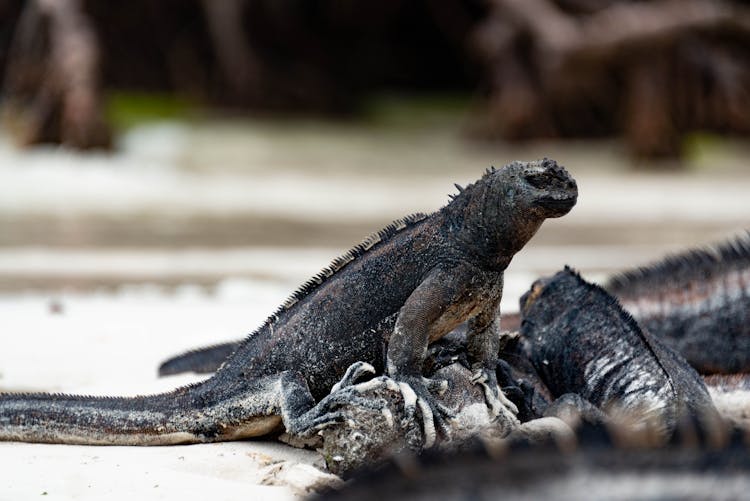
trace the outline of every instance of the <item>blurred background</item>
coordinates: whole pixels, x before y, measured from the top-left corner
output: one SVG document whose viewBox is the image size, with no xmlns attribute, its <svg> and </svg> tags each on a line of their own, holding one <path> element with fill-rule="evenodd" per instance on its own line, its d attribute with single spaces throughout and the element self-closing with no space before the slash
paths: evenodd
<svg viewBox="0 0 750 501">
<path fill-rule="evenodd" d="M 434 210 L 446 203 L 455 183 L 473 182 L 489 166 L 550 156 L 564 165 L 579 180 L 579 205 L 561 220 L 550 220 L 512 263 L 506 275 L 505 312 L 517 309 L 517 299 L 535 278 L 571 264 L 593 280 L 685 248 L 720 241 L 747 228 L 750 209 L 750 2 L 735 0 L 376 0 L 129 0 L 0 0 L 0 389 L 129 394 L 168 389 L 192 379 L 156 379 L 158 362 L 184 349 L 240 337 L 253 330 L 299 284 L 371 232 L 410 212 Z M 80 464 L 97 463 L 101 451 L 82 456 L 77 448 L 9 446 L 0 451 L 0 467 L 11 472 L 0 486 L 13 500 L 62 491 L 80 499 L 131 499 L 158 486 L 130 481 L 152 473 L 164 491 L 169 471 L 187 471 L 174 485 L 202 500 L 218 492 L 195 467 L 197 451 L 211 450 L 211 482 L 223 482 L 228 500 L 247 494 L 247 460 L 258 443 L 163 451 L 164 464 L 156 465 L 150 450 L 127 467 L 119 450 L 102 471 L 120 471 L 119 481 L 71 472 Z M 217 462 L 220 450 L 243 455 L 242 468 Z M 40 479 L 39 471 L 69 472 Z"/>
<path fill-rule="evenodd" d="M 81 385 L 118 384 L 88 375 L 81 366 L 59 363 L 61 351 L 87 354 L 86 369 L 152 377 L 159 359 L 193 345 L 240 337 L 251 330 L 302 281 L 371 232 L 408 213 L 434 210 L 444 204 L 455 183 L 472 182 L 489 166 L 548 156 L 562 162 L 579 181 L 580 204 L 562 220 L 549 221 L 509 268 L 504 306 L 510 312 L 533 279 L 569 263 L 594 280 L 687 247 L 719 241 L 747 228 L 750 205 L 750 5 L 744 1 L 680 0 L 383 0 L 378 2 L 269 0 L 178 0 L 115 2 L 71 0 L 0 0 L 0 110 L 0 307 L 5 327 L 0 350 L 0 387 Z M 93 355 L 98 350 L 123 352 L 148 345 L 137 361 Z"/>
</svg>

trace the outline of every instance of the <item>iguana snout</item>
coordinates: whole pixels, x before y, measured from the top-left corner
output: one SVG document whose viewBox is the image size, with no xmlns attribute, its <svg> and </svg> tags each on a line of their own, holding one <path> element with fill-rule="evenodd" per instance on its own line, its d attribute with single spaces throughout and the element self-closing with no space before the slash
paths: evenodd
<svg viewBox="0 0 750 501">
<path fill-rule="evenodd" d="M 565 169 L 554 160 L 546 158 L 540 161 L 529 163 L 522 173 L 523 178 L 527 181 L 536 196 L 535 205 L 541 207 L 546 210 L 546 217 L 560 217 L 570 211 L 577 201 L 578 192 L 576 182 Z"/>
</svg>

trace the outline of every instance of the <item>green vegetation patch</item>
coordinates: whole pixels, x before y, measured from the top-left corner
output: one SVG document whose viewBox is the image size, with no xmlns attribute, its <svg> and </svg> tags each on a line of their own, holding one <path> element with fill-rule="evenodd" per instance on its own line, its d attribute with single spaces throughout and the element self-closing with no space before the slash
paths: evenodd
<svg viewBox="0 0 750 501">
<path fill-rule="evenodd" d="M 200 107 L 197 103 L 183 97 L 164 93 L 153 93 L 121 92 L 117 91 L 107 93 L 105 104 L 105 112 L 108 121 L 115 130 L 124 130 L 145 122 L 149 122 L 165 120 L 184 120 L 193 119 L 198 115 Z"/>
<path fill-rule="evenodd" d="M 392 127 L 418 128 L 434 126 L 453 125 L 461 121 L 471 106 L 471 96 L 467 94 L 427 94 L 415 95 L 393 94 L 382 94 L 373 96 L 365 99 L 361 107 L 362 116 L 367 122 L 377 126 Z"/>
</svg>

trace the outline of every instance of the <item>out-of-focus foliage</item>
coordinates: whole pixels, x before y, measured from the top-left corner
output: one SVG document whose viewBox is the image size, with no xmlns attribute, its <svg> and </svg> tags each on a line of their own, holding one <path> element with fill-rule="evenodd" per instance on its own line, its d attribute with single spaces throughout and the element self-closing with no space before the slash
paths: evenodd
<svg viewBox="0 0 750 501">
<path fill-rule="evenodd" d="M 318 113 L 343 116 L 372 114 L 368 100 L 385 92 L 464 95 L 455 102 L 471 115 L 464 125 L 475 137 L 491 140 L 523 140 L 544 137 L 583 137 L 622 136 L 633 153 L 645 157 L 678 156 L 686 151 L 685 135 L 696 131 L 748 135 L 750 126 L 750 7 L 740 0 L 444 0 L 321 1 L 277 0 L 180 0 L 116 2 L 97 0 L 6 0 L 0 3 L 0 56 L 4 85 L 3 100 L 22 143 L 59 142 L 82 148 L 109 145 L 108 126 L 119 127 L 152 113 L 180 116 L 185 101 L 236 113 Z M 173 101 L 109 98 L 101 97 L 112 90 L 143 96 L 147 92 L 180 96 Z M 402 115 L 432 113 L 426 100 Z"/>
<path fill-rule="evenodd" d="M 115 130 L 123 130 L 147 121 L 176 119 L 189 119 L 195 116 L 200 108 L 199 104 L 189 99 L 172 94 L 164 93 L 155 93 L 114 91 L 106 93 L 105 100 L 105 112 L 107 120 Z"/>
</svg>

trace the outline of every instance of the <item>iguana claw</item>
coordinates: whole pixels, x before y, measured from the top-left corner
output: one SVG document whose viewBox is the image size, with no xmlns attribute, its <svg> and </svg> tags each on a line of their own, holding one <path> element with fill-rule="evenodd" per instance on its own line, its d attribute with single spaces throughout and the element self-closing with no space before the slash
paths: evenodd
<svg viewBox="0 0 750 501">
<path fill-rule="evenodd" d="M 369 381 L 351 387 L 352 391 L 363 393 L 378 385 L 384 385 L 395 391 L 399 391 L 403 399 L 406 420 L 413 420 L 418 408 L 422 416 L 422 427 L 425 439 L 424 447 L 429 448 L 436 442 L 438 430 L 445 437 L 450 438 L 450 428 L 445 421 L 446 418 L 451 418 L 455 416 L 455 412 L 435 399 L 430 392 L 434 392 L 441 395 L 448 389 L 448 382 L 444 380 L 422 378 L 416 381 L 397 381 L 387 376 L 380 376 Z M 424 388 L 422 392 L 415 391 L 414 387 Z"/>
<path fill-rule="evenodd" d="M 518 414 L 518 407 L 504 395 L 501 388 L 498 386 L 496 377 L 493 371 L 489 371 L 485 369 L 479 369 L 472 375 L 472 383 L 481 385 L 483 389 L 487 403 L 494 417 L 496 417 L 502 413 L 507 409 L 514 415 Z"/>
<path fill-rule="evenodd" d="M 358 361 L 349 366 L 341 380 L 332 387 L 330 391 L 331 394 L 335 393 L 343 388 L 354 385 L 358 381 L 367 375 L 373 375 L 376 373 L 375 369 L 371 364 L 362 361 Z"/>
<path fill-rule="evenodd" d="M 378 411 L 382 409 L 384 405 L 382 399 L 367 398 L 362 396 L 363 386 L 370 387 L 371 384 L 383 384 L 375 379 L 358 385 L 352 385 L 346 386 L 328 395 L 297 421 L 295 427 L 286 429 L 291 434 L 303 438 L 307 438 L 327 427 L 346 421 L 348 414 L 339 408 L 353 405 Z"/>
<path fill-rule="evenodd" d="M 385 405 L 382 399 L 366 398 L 363 394 L 383 386 L 400 393 L 403 398 L 405 418 L 408 423 L 416 420 L 417 409 L 421 415 L 422 427 L 424 434 L 424 448 L 430 448 L 436 443 L 438 432 L 447 438 L 450 438 L 450 428 L 444 419 L 454 417 L 455 412 L 436 400 L 431 391 L 442 394 L 447 390 L 447 382 L 443 380 L 432 380 L 421 377 L 406 381 L 398 381 L 386 376 L 377 377 L 365 382 L 354 384 L 356 380 L 367 374 L 374 372 L 371 365 L 363 362 L 358 362 L 349 367 L 341 381 L 333 387 L 331 393 L 322 400 L 302 417 L 295 428 L 287 431 L 302 438 L 307 438 L 327 427 L 347 420 L 347 413 L 339 408 L 354 405 L 380 411 Z"/>
<path fill-rule="evenodd" d="M 397 383 L 403 397 L 406 417 L 413 418 L 418 408 L 422 415 L 424 438 L 424 448 L 430 448 L 436 443 L 438 430 L 446 439 L 450 439 L 451 433 L 450 427 L 445 420 L 455 417 L 456 412 L 436 400 L 431 391 L 441 394 L 447 390 L 448 385 L 446 381 L 429 379 L 422 377 L 408 378 Z"/>
</svg>

